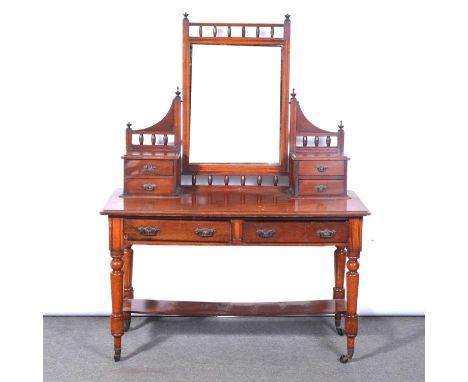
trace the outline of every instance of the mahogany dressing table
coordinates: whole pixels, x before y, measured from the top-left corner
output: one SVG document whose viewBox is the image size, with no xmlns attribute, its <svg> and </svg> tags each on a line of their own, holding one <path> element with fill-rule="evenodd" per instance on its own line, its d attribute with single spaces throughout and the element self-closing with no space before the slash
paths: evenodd
<svg viewBox="0 0 468 382">
<path fill-rule="evenodd" d="M 347 158 L 344 154 L 344 134 L 342 122 L 336 132 L 322 130 L 311 123 L 303 114 L 294 90 L 289 100 L 289 70 L 290 22 L 288 14 L 283 24 L 191 23 L 184 13 L 183 26 L 183 104 L 178 90 L 167 115 L 155 125 L 142 129 L 132 129 L 129 122 L 126 131 L 126 153 L 124 157 L 124 188 L 115 191 L 101 213 L 108 216 L 112 299 L 111 333 L 114 338 L 114 360 L 119 362 L 121 355 L 121 338 L 130 325 L 132 313 L 169 316 L 302 316 L 324 314 L 334 314 L 337 334 L 347 336 L 347 353 L 339 358 L 343 364 L 353 357 L 355 340 L 358 330 L 357 302 L 359 277 L 358 270 L 362 239 L 362 218 L 370 213 L 354 192 L 346 190 Z M 310 246 L 334 246 L 334 267 L 335 283 L 331 300 L 247 303 L 142 300 L 134 298 L 132 282 L 133 247 L 139 244 L 161 245 Z M 232 163 L 218 159 L 205 164 L 192 159 L 190 151 L 196 152 L 192 111 L 193 55 L 199 45 L 215 47 L 220 45 L 262 48 L 276 47 L 279 54 L 281 75 L 279 81 L 279 140 L 277 150 L 277 161 Z M 344 331 L 341 325 L 342 316 L 345 320 Z M 346 267 L 346 290 L 344 285 Z"/>
</svg>

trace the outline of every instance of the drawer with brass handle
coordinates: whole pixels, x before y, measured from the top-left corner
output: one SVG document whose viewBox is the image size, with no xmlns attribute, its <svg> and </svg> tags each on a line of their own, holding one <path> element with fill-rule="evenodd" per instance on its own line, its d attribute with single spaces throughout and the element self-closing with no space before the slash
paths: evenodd
<svg viewBox="0 0 468 382">
<path fill-rule="evenodd" d="M 132 176 L 145 176 L 143 177 L 162 175 L 173 175 L 174 168 L 174 164 L 172 160 L 157 160 L 131 159 L 133 160 L 126 159 L 124 166 L 125 166 L 124 173 L 125 177 Z"/>
<path fill-rule="evenodd" d="M 298 183 L 299 185 L 299 194 L 302 195 L 345 195 L 345 186 L 344 180 L 324 179 L 299 179 Z"/>
<path fill-rule="evenodd" d="M 157 194 L 170 194 L 175 193 L 176 189 L 175 177 L 170 177 L 160 176 L 162 177 L 142 178 L 129 178 L 125 180 L 125 193 L 128 194 L 148 195 Z"/>
<path fill-rule="evenodd" d="M 316 243 L 324 242 L 343 243 L 347 242 L 348 226 L 346 221 L 323 221 L 316 222 L 296 221 L 292 222 L 270 221 L 244 221 L 242 228 L 242 240 L 246 243 Z"/>
<path fill-rule="evenodd" d="M 314 161 L 298 161 L 298 173 L 301 177 L 302 175 L 313 176 L 345 176 L 345 161 L 342 160 L 338 161 L 327 160 L 319 161 Z"/>
<path fill-rule="evenodd" d="M 229 242 L 231 239 L 231 229 L 230 222 L 226 221 L 203 221 L 181 220 L 145 219 L 131 219 L 129 218 L 124 220 L 124 230 L 129 240 L 156 241 L 193 242 Z"/>
</svg>

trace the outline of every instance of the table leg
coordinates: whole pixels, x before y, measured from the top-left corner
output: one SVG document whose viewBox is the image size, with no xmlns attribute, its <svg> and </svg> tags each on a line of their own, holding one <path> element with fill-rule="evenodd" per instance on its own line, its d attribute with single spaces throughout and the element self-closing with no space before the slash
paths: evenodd
<svg viewBox="0 0 468 382">
<path fill-rule="evenodd" d="M 338 246 L 334 253 L 334 265 L 335 281 L 335 285 L 333 289 L 333 299 L 345 299 L 344 279 L 346 256 L 345 246 Z M 335 324 L 337 332 L 341 337 L 344 333 L 341 325 L 342 313 L 335 313 Z"/>
<path fill-rule="evenodd" d="M 345 331 L 347 338 L 347 354 L 340 357 L 340 362 L 345 363 L 352 359 L 354 352 L 355 337 L 357 336 L 358 328 L 357 302 L 358 296 L 359 274 L 358 275 L 359 264 L 358 259 L 359 259 L 362 243 L 362 218 L 349 218 L 349 232 L 347 254 L 348 259 L 347 266 L 348 271 L 346 274 L 346 286 L 347 306 L 345 322 Z"/>
<path fill-rule="evenodd" d="M 123 263 L 124 261 L 123 270 L 123 299 L 134 299 L 134 292 L 132 284 L 133 260 L 133 250 L 131 245 L 125 244 L 124 248 L 123 257 Z M 131 312 L 123 312 L 124 326 L 124 332 L 128 331 L 131 321 Z"/>
<path fill-rule="evenodd" d="M 121 338 L 124 332 L 123 313 L 123 272 L 122 268 L 124 263 L 123 258 L 123 219 L 121 218 L 110 217 L 109 222 L 110 236 L 109 240 L 111 257 L 112 257 L 110 264 L 112 270 L 110 274 L 112 303 L 111 328 L 111 333 L 114 338 L 114 360 L 119 362 L 121 354 Z"/>
</svg>

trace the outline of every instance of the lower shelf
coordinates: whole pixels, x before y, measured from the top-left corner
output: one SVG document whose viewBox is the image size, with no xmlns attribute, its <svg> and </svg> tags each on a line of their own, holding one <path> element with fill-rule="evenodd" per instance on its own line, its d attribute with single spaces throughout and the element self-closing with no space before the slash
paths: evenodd
<svg viewBox="0 0 468 382">
<path fill-rule="evenodd" d="M 245 303 L 211 302 L 171 301 L 157 300 L 135 299 L 124 300 L 124 304 L 123 311 L 128 312 L 168 316 L 303 316 L 323 314 L 346 313 L 346 301 L 342 299 L 319 300 L 311 301 L 279 302 Z"/>
</svg>

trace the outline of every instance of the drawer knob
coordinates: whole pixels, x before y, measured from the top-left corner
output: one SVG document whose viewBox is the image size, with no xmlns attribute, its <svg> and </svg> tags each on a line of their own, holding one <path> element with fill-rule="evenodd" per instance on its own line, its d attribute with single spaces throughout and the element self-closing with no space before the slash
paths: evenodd
<svg viewBox="0 0 468 382">
<path fill-rule="evenodd" d="M 329 186 L 321 184 L 315 186 L 315 190 L 318 192 L 323 192 L 327 190 Z"/>
<path fill-rule="evenodd" d="M 160 229 L 156 227 L 138 227 L 137 230 L 139 233 L 145 236 L 154 236 L 161 231 L 160 230 Z"/>
<path fill-rule="evenodd" d="M 154 191 L 156 189 L 157 185 L 156 184 L 148 183 L 144 183 L 146 184 L 142 184 L 144 185 L 142 186 L 144 190 L 149 191 Z"/>
<path fill-rule="evenodd" d="M 319 237 L 324 239 L 329 238 L 333 238 L 336 234 L 336 230 L 325 229 L 323 230 L 317 230 L 316 233 Z"/>
<path fill-rule="evenodd" d="M 200 237 L 213 237 L 216 232 L 216 229 L 212 228 L 198 228 L 194 230 L 195 234 L 196 234 Z"/>
<path fill-rule="evenodd" d="M 276 234 L 276 230 L 272 228 L 265 228 L 261 229 L 257 229 L 256 232 L 257 236 L 263 238 L 270 238 L 272 237 Z"/>
<path fill-rule="evenodd" d="M 143 164 L 142 170 L 147 172 L 151 172 L 156 170 L 157 167 L 155 165 L 149 164 L 145 164 L 144 166 Z"/>
<path fill-rule="evenodd" d="M 323 172 L 321 173 L 325 172 L 328 168 L 328 166 L 320 165 L 319 165 L 315 167 L 317 168 L 315 169 L 319 172 Z"/>
</svg>

